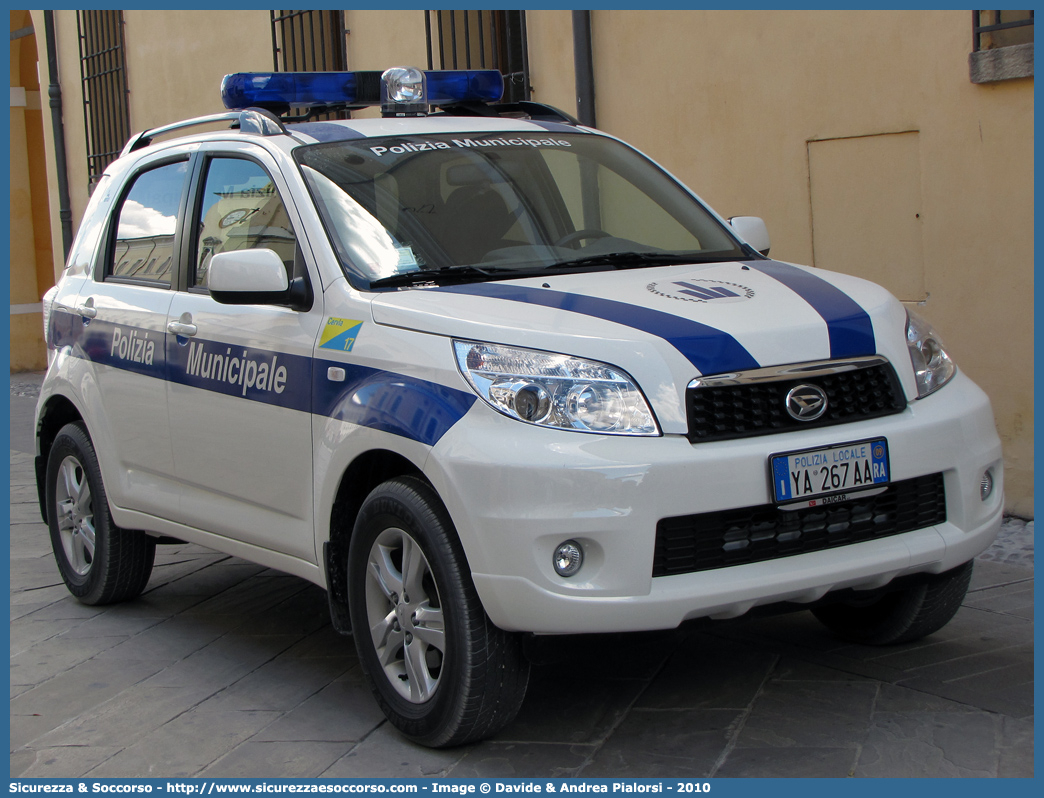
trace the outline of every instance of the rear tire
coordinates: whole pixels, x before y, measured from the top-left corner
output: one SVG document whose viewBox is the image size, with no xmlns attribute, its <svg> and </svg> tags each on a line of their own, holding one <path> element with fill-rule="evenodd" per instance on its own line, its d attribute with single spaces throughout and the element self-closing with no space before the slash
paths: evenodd
<svg viewBox="0 0 1044 798">
<path fill-rule="evenodd" d="M 52 548 L 60 573 L 69 590 L 82 603 L 92 605 L 114 603 L 134 598 L 145 589 L 151 574 L 155 553 L 155 541 L 142 532 L 120 529 L 112 520 L 97 458 L 89 436 L 81 423 L 71 423 L 62 428 L 53 442 L 48 458 L 46 477 L 46 503 Z"/>
<path fill-rule="evenodd" d="M 355 525 L 348 556 L 349 607 L 357 650 L 374 695 L 389 720 L 408 738 L 435 749 L 482 740 L 510 724 L 521 707 L 528 681 L 529 665 L 523 654 L 520 637 L 497 628 L 488 618 L 476 593 L 464 553 L 444 507 L 431 487 L 419 479 L 405 476 L 379 485 L 364 502 Z"/>
<path fill-rule="evenodd" d="M 971 578 L 974 561 L 970 561 L 954 569 L 941 574 L 928 576 L 923 583 L 884 595 L 868 603 L 853 601 L 825 605 L 812 610 L 816 618 L 837 635 L 853 642 L 871 645 L 890 645 L 916 641 L 939 630 L 950 621 L 962 604 Z"/>
</svg>

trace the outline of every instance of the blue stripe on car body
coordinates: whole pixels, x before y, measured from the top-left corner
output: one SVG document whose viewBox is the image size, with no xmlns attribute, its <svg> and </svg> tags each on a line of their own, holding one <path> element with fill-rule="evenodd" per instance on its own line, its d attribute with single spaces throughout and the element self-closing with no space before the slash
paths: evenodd
<svg viewBox="0 0 1044 798">
<path fill-rule="evenodd" d="M 755 368 L 759 365 L 746 349 L 729 334 L 715 328 L 671 314 L 619 301 L 545 289 L 489 282 L 442 287 L 434 290 L 453 293 L 483 296 L 558 309 L 606 320 L 648 333 L 667 341 L 693 364 L 703 375 Z"/>
<path fill-rule="evenodd" d="M 52 339 L 57 347 L 71 346 L 74 355 L 105 366 L 131 371 L 140 375 L 255 402 L 316 414 L 398 435 L 433 447 L 468 411 L 477 399 L 474 394 L 411 376 L 347 363 L 209 340 L 182 337 L 94 320 L 85 326 L 76 314 L 57 312 L 51 316 Z M 130 344 L 142 343 L 140 360 L 130 348 L 127 356 L 121 357 L 113 343 L 116 336 Z M 342 368 L 346 374 L 345 381 L 335 382 L 328 378 L 329 367 Z M 146 362 L 144 344 L 151 341 L 155 348 Z"/>
<path fill-rule="evenodd" d="M 749 267 L 774 278 L 792 290 L 812 306 L 827 323 L 831 358 L 841 358 L 876 354 L 876 344 L 872 322 L 868 314 L 850 297 L 835 286 L 816 275 L 792 265 L 780 262 L 755 260 L 746 262 Z"/>
<path fill-rule="evenodd" d="M 477 399 L 475 395 L 435 383 L 404 375 L 338 361 L 325 361 L 316 359 L 313 375 L 312 412 L 346 422 L 399 435 L 432 446 L 465 415 Z M 346 373 L 344 382 L 333 382 L 327 378 L 328 367 L 342 368 Z"/>
</svg>

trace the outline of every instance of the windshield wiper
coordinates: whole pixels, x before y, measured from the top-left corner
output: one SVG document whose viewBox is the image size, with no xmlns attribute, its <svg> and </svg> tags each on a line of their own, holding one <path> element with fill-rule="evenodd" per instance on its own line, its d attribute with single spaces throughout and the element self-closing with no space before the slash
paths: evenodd
<svg viewBox="0 0 1044 798">
<path fill-rule="evenodd" d="M 524 272 L 516 269 L 494 266 L 457 265 L 444 267 L 423 269 L 405 272 L 374 280 L 370 282 L 370 288 L 377 288 L 419 284 L 472 279 L 491 279 L 509 272 L 519 276 L 530 276 L 534 273 L 531 269 Z"/>
<path fill-rule="evenodd" d="M 659 265 L 711 263 L 716 262 L 745 259 L 747 256 L 740 252 L 732 253 L 713 252 L 671 253 L 636 252 L 613 252 L 560 261 L 545 267 L 546 269 L 555 270 L 592 266 L 609 266 L 617 269 L 636 268 Z"/>
<path fill-rule="evenodd" d="M 703 252 L 680 253 L 628 252 L 613 252 L 561 261 L 547 265 L 524 268 L 488 265 L 480 266 L 466 264 L 436 268 L 429 268 L 400 273 L 370 281 L 370 289 L 472 280 L 484 280 L 503 279 L 507 274 L 512 278 L 539 276 L 551 271 L 564 271 L 568 269 L 603 266 L 615 269 L 639 268 L 660 265 L 708 263 L 747 259 L 744 253 L 724 253 L 720 252 Z"/>
</svg>

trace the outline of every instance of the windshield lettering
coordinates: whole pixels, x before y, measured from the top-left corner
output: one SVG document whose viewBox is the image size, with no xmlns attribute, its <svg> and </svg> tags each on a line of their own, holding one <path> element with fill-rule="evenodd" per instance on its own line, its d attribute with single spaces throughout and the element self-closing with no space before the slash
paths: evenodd
<svg viewBox="0 0 1044 798">
<path fill-rule="evenodd" d="M 494 133 L 438 133 L 319 143 L 294 151 L 345 272 L 360 288 L 449 281 L 498 280 L 550 272 L 641 268 L 678 263 L 708 263 L 750 256 L 725 226 L 682 186 L 638 152 L 608 137 L 583 133 L 512 130 Z"/>
<path fill-rule="evenodd" d="M 516 138 L 508 139 L 498 138 L 477 140 L 468 138 L 463 140 L 453 139 L 452 143 L 458 147 L 468 147 L 519 146 L 544 147 L 571 147 L 570 142 L 565 140 L 548 139 L 522 139 Z"/>
<path fill-rule="evenodd" d="M 449 149 L 450 145 L 445 142 L 437 141 L 421 141 L 412 143 L 406 142 L 400 145 L 388 147 L 376 146 L 368 148 L 379 157 L 389 152 L 396 154 L 403 154 L 407 152 L 418 152 L 439 149 Z"/>
</svg>

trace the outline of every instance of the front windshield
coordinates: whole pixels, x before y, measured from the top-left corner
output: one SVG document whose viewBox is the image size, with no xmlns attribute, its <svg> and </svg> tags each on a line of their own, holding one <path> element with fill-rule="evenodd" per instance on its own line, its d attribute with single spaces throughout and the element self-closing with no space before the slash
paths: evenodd
<svg viewBox="0 0 1044 798">
<path fill-rule="evenodd" d="M 498 279 L 552 269 L 566 271 L 599 266 L 619 268 L 680 260 L 736 259 L 746 257 L 737 241 L 683 188 L 638 153 L 614 140 L 589 133 L 547 134 L 449 134 L 342 141 L 299 148 L 295 153 L 345 271 L 368 283 L 408 282 L 411 275 L 428 277 L 467 271 L 470 279 Z"/>
</svg>

